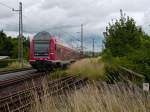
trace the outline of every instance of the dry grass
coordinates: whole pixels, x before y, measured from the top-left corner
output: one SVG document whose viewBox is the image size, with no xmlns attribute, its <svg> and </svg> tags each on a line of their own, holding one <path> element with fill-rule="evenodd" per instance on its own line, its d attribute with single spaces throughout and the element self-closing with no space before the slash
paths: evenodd
<svg viewBox="0 0 150 112">
<path fill-rule="evenodd" d="M 57 69 L 55 70 L 50 72 L 48 76 L 50 76 L 48 78 L 50 79 L 48 80 L 53 80 L 61 78 L 67 76 L 67 74 L 66 70 L 62 69 Z"/>
<path fill-rule="evenodd" d="M 0 71 L 4 71 L 11 70 L 20 69 L 21 67 L 21 63 L 17 62 L 19 61 L 15 61 L 7 64 L 9 65 L 4 68 L 0 68 Z M 23 67 L 26 68 L 27 67 L 31 67 L 29 63 L 26 61 L 24 61 Z"/>
<path fill-rule="evenodd" d="M 104 71 L 104 64 L 100 58 L 86 58 L 88 59 L 83 59 L 78 61 L 71 65 L 67 71 L 68 74 L 72 74 L 76 75 L 76 74 L 80 76 L 87 77 L 89 77 L 91 79 L 101 79 L 103 77 Z"/>
<path fill-rule="evenodd" d="M 41 102 L 38 101 L 36 96 L 35 99 L 36 103 L 35 104 L 33 107 L 32 112 L 150 112 L 150 102 L 149 97 L 150 99 L 150 95 L 148 92 L 147 95 L 144 94 L 136 88 L 135 89 L 134 91 L 127 86 L 123 87 L 116 84 L 117 85 L 110 85 L 112 86 L 106 85 L 100 85 L 100 89 L 93 85 L 89 85 L 79 90 L 77 90 L 73 93 L 67 95 L 55 96 L 49 96 L 47 92 L 42 98 Z"/>
<path fill-rule="evenodd" d="M 17 69 L 21 68 L 21 63 L 17 62 L 19 61 L 14 61 L 16 62 L 9 63 L 7 68 L 10 69 Z M 23 64 L 24 67 L 30 67 L 29 63 L 25 61 Z"/>
</svg>

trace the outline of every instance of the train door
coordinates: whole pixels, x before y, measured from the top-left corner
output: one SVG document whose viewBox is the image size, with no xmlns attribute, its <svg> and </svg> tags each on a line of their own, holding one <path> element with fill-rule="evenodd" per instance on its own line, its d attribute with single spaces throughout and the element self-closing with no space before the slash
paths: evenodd
<svg viewBox="0 0 150 112">
<path fill-rule="evenodd" d="M 52 39 L 50 41 L 50 58 L 51 60 L 55 60 L 55 41 L 56 40 Z"/>
<path fill-rule="evenodd" d="M 29 58 L 31 59 L 35 58 L 33 57 L 34 55 L 34 40 L 33 38 L 30 42 L 29 51 Z"/>
</svg>

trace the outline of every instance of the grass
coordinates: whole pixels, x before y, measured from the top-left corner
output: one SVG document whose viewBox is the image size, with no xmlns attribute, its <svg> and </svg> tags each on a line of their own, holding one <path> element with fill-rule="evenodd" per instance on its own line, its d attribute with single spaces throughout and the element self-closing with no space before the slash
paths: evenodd
<svg viewBox="0 0 150 112">
<path fill-rule="evenodd" d="M 66 71 L 68 74 L 77 75 L 84 77 L 88 77 L 90 79 L 98 80 L 103 78 L 104 72 L 104 65 L 103 61 L 99 58 L 85 58 L 87 59 L 83 59 L 78 61 L 71 65 L 67 71 Z"/>
<path fill-rule="evenodd" d="M 0 68 L 0 71 L 11 70 L 17 69 L 21 68 L 21 63 L 17 62 L 19 61 L 13 61 L 15 62 L 8 63 L 8 66 L 4 68 Z M 24 68 L 29 67 L 30 67 L 29 63 L 26 61 L 24 61 L 24 65 L 23 63 Z"/>
<path fill-rule="evenodd" d="M 14 61 L 16 62 L 9 63 L 8 68 L 13 68 L 14 69 L 21 68 L 21 63 L 17 62 L 19 61 Z M 24 68 L 25 67 L 30 67 L 29 63 L 26 61 L 23 63 Z"/>
<path fill-rule="evenodd" d="M 60 78 L 65 76 L 72 75 L 76 75 L 80 77 L 87 77 L 92 80 L 103 80 L 104 76 L 104 64 L 102 60 L 100 59 L 102 58 L 85 58 L 87 59 L 83 59 L 76 62 L 72 64 L 66 69 L 55 69 L 54 71 L 50 72 L 49 79 L 51 80 Z"/>
<path fill-rule="evenodd" d="M 67 95 L 53 96 L 49 96 L 49 94 L 45 92 L 45 94 L 42 98 L 41 101 L 39 101 L 37 95 L 35 95 L 35 103 L 33 106 L 31 111 L 34 112 L 149 112 L 150 110 L 150 102 L 149 97 L 150 99 L 150 93 L 145 94 L 137 88 L 135 86 L 134 90 L 128 86 L 124 85 L 122 86 L 118 84 L 113 85 L 109 85 L 105 84 L 99 85 L 100 90 L 94 85 L 96 84 L 90 84 L 85 87 L 72 93 L 68 93 Z"/>
<path fill-rule="evenodd" d="M 67 74 L 66 69 L 57 68 L 59 69 L 55 69 L 55 70 L 50 72 L 49 75 L 48 79 L 49 77 L 49 80 L 51 80 L 57 79 L 67 76 Z"/>
</svg>

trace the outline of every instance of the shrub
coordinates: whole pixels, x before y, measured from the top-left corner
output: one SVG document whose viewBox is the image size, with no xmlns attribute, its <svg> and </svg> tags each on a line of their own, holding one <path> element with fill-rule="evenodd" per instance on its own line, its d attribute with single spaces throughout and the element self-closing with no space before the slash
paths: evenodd
<svg viewBox="0 0 150 112">
<path fill-rule="evenodd" d="M 87 77 L 91 79 L 99 80 L 103 79 L 104 69 L 104 65 L 103 61 L 99 58 L 85 58 L 87 59 L 83 59 L 78 61 L 71 65 L 67 71 L 68 74 L 77 75 L 81 76 L 82 77 Z"/>
<path fill-rule="evenodd" d="M 5 60 L 0 60 L 0 68 L 3 68 L 8 66 L 10 62 L 11 63 L 15 61 L 16 60 L 7 59 L 3 59 Z"/>
</svg>

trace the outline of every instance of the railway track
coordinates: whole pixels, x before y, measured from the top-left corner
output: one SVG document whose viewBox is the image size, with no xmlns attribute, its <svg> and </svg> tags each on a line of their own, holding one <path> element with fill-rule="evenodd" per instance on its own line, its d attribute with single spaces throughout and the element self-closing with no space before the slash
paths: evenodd
<svg viewBox="0 0 150 112">
<path fill-rule="evenodd" d="M 4 71 L 0 71 L 0 75 L 2 75 L 10 73 L 19 72 L 28 70 L 32 70 L 34 68 L 29 67 L 28 68 L 24 68 L 11 70 Z"/>
<path fill-rule="evenodd" d="M 34 102 L 35 93 L 37 96 L 38 94 L 39 100 L 44 95 L 45 89 L 44 91 L 43 86 L 35 86 L 28 88 L 22 91 L 19 91 L 13 94 L 3 97 L 0 98 L 0 112 L 12 112 L 29 111 L 31 106 Z M 49 94 L 50 95 L 58 95 L 67 92 L 71 90 L 78 89 L 84 85 L 85 85 L 88 79 L 86 78 L 84 78 L 80 79 L 74 76 L 70 76 L 62 78 L 52 81 L 48 82 L 47 86 L 47 90 L 46 90 Z"/>
<path fill-rule="evenodd" d="M 41 74 L 42 73 L 38 73 L 35 69 L 27 68 L 25 69 L 21 69 L 20 71 L 20 69 L 12 71 L 4 72 L 0 72 L 0 88 L 2 88 L 10 85 L 24 80 L 30 78 Z"/>
</svg>

